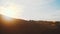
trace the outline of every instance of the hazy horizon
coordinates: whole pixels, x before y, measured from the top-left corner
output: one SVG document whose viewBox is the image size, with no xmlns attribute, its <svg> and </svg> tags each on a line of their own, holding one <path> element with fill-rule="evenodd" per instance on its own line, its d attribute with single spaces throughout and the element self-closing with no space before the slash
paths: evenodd
<svg viewBox="0 0 60 34">
<path fill-rule="evenodd" d="M 16 18 L 19 18 L 20 20 L 20 18 L 28 20 L 53 20 L 60 21 L 60 0 L 0 0 L 0 11 L 1 13 L 0 14 L 7 13 L 4 15 L 7 15 L 8 13 L 8 16 Z M 7 12 L 6 12 L 4 11 L 9 11 Z M 15 11 L 15 9 L 16 9 L 16 10 Z M 8 12 L 9 12 L 11 12 L 9 13 Z"/>
</svg>

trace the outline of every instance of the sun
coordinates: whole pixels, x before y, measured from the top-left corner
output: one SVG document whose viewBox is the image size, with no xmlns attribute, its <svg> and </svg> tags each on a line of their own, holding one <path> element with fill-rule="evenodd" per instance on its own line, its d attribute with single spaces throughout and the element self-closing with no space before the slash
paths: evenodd
<svg viewBox="0 0 60 34">
<path fill-rule="evenodd" d="M 13 5 L 4 6 L 0 7 L 1 11 L 0 9 L 0 14 L 5 15 L 9 17 L 16 18 L 20 18 L 17 16 L 20 16 L 22 12 L 22 8 L 12 4 Z"/>
</svg>

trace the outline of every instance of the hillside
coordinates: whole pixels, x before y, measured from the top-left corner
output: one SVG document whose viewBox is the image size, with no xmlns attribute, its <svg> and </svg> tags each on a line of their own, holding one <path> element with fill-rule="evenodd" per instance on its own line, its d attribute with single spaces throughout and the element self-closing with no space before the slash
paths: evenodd
<svg viewBox="0 0 60 34">
<path fill-rule="evenodd" d="M 0 15 L 0 34 L 60 34 L 60 22 L 58 21 L 53 22 L 55 21 L 44 21 L 38 20 L 40 21 L 30 20 L 18 19 L 13 18 L 2 15 Z M 3 19 L 2 16 L 6 17 L 11 19 L 12 20 Z"/>
</svg>

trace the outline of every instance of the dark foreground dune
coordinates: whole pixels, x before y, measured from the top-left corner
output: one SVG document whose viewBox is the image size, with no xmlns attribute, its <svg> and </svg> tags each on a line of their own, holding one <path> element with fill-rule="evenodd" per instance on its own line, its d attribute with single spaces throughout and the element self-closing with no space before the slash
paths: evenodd
<svg viewBox="0 0 60 34">
<path fill-rule="evenodd" d="M 42 20 L 38 21 L 30 20 L 29 21 L 21 19 L 14 19 L 13 17 L 13 21 L 9 21 L 2 19 L 1 15 L 0 18 L 0 34 L 60 34 L 60 22 L 58 21 L 55 22 L 51 21 L 40 21 Z M 8 24 L 7 25 L 7 23 L 8 23 Z"/>
</svg>

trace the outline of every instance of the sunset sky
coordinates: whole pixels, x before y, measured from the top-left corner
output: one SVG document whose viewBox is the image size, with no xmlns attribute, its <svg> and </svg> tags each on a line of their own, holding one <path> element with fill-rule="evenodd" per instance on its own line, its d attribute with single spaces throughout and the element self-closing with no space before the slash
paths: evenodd
<svg viewBox="0 0 60 34">
<path fill-rule="evenodd" d="M 60 21 L 60 0 L 0 0 L 0 14 L 3 14 L 3 13 L 5 14 L 4 11 L 6 11 L 6 13 L 7 13 L 6 15 L 8 16 L 8 15 L 10 15 L 10 17 L 19 18 L 20 19 L 21 18 L 22 19 L 30 20 L 31 19 L 31 20 L 57 20 L 57 21 Z M 8 12 L 12 12 L 10 14 Z M 7 14 L 9 14 L 7 15 Z"/>
</svg>

